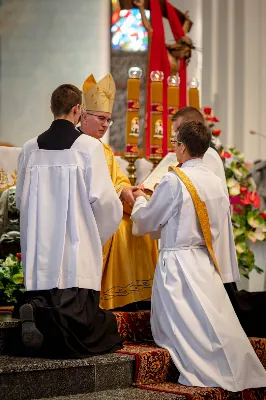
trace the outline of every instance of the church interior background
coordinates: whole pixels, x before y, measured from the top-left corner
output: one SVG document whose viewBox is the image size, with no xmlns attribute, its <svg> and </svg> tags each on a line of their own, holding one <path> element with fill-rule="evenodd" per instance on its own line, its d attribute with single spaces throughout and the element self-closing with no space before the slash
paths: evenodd
<svg viewBox="0 0 266 400">
<path fill-rule="evenodd" d="M 115 122 L 105 136 L 104 141 L 109 144 L 118 156 L 122 156 L 126 146 L 126 131 L 128 71 L 132 67 L 141 68 L 140 90 L 139 133 L 138 146 L 141 151 L 145 144 L 145 84 L 149 78 L 147 70 L 148 48 L 148 35 L 141 22 L 139 10 L 120 10 L 119 0 L 0 0 L 1 67 L 0 84 L 1 97 L 0 118 L 0 143 L 9 143 L 19 149 L 28 140 L 46 130 L 52 121 L 49 103 L 52 90 L 63 83 L 71 83 L 81 88 L 86 77 L 93 73 L 97 81 L 109 72 L 113 75 L 117 89 L 112 118 Z M 184 12 L 188 10 L 193 26 L 189 34 L 195 46 L 187 71 L 188 86 L 193 80 L 197 82 L 201 107 L 210 107 L 219 120 L 214 127 L 222 132 L 219 138 L 223 145 L 233 146 L 244 155 L 245 161 L 250 167 L 260 160 L 262 166 L 261 179 L 261 195 L 266 202 L 265 162 L 266 158 L 266 129 L 263 115 L 266 108 L 266 48 L 265 44 L 266 30 L 266 0 L 170 0 L 173 5 Z M 250 274 L 249 280 L 243 277 L 239 287 L 252 291 L 266 290 L 265 241 L 250 242 L 250 249 L 255 253 L 256 263 L 263 271 L 260 275 L 254 269 Z M 174 40 L 168 22 L 164 21 L 166 40 L 169 44 Z M 3 334 L 0 320 L 0 353 Z M 122 317 L 118 316 L 121 329 L 123 325 Z M 146 17 L 150 18 L 150 12 L 146 10 Z M 261 213 L 266 217 L 265 210 L 261 209 Z M 141 384 L 140 371 L 137 378 Z M 167 359 L 169 370 L 171 362 Z M 149 355 L 152 359 L 152 349 Z"/>
<path fill-rule="evenodd" d="M 119 153 L 125 151 L 126 139 L 126 111 L 128 70 L 135 66 L 142 69 L 140 97 L 140 122 L 139 149 L 143 148 L 144 119 L 145 111 L 145 85 L 147 81 L 147 33 L 142 25 L 138 11 L 119 10 L 119 0 L 78 0 L 74 2 L 70 0 L 2 0 L 0 9 L 1 25 L 1 120 L 0 141 L 9 143 L 20 148 L 24 142 L 46 129 L 52 119 L 49 107 L 49 98 L 54 88 L 63 82 L 70 82 L 81 88 L 85 77 L 92 72 L 98 80 L 110 71 L 116 80 L 117 91 L 113 113 L 114 124 L 104 137 L 104 141 L 112 146 L 113 150 Z M 173 0 L 172 4 L 179 9 L 184 11 L 188 10 L 193 26 L 189 34 L 196 48 L 193 52 L 187 71 L 188 84 L 195 78 L 199 84 L 200 107 L 211 107 L 219 120 L 215 127 L 222 131 L 221 140 L 223 144 L 234 146 L 245 155 L 245 160 L 250 163 L 265 159 L 266 138 L 259 134 L 251 135 L 250 130 L 266 135 L 262 111 L 266 108 L 266 50 L 263 39 L 266 34 L 264 20 L 266 16 L 266 4 L 264 0 Z M 173 37 L 168 21 L 164 20 L 166 42 L 173 43 Z"/>
<path fill-rule="evenodd" d="M 119 51 L 111 41 L 111 2 L 104 0 L 55 0 L 2 0 L 0 9 L 1 23 L 1 121 L 0 140 L 19 146 L 45 128 L 51 120 L 49 106 L 49 97 L 53 89 L 62 82 L 71 82 L 81 87 L 84 77 L 93 72 L 98 80 L 109 71 L 114 74 L 118 89 L 114 113 L 116 121 L 110 142 L 116 150 L 122 150 L 125 142 L 125 133 L 123 123 L 126 112 L 120 104 L 125 90 L 128 70 L 130 66 L 138 66 L 143 69 L 142 88 L 145 81 L 145 51 L 124 51 L 123 45 Z M 244 152 L 248 161 L 252 162 L 258 159 L 264 159 L 265 149 L 265 139 L 257 135 L 252 137 L 248 131 L 264 132 L 263 114 L 266 104 L 266 79 L 265 75 L 266 59 L 266 51 L 264 46 L 266 5 L 264 0 L 176 0 L 172 0 L 173 5 L 181 10 L 189 10 L 190 17 L 194 24 L 189 34 L 199 51 L 194 51 L 188 70 L 188 81 L 195 77 L 199 82 L 201 105 L 213 107 L 215 113 L 219 118 L 224 143 L 235 145 L 239 150 Z M 167 21 L 165 24 L 166 38 L 168 42 L 173 40 Z M 144 100 L 142 96 L 141 103 L 142 113 Z"/>
</svg>

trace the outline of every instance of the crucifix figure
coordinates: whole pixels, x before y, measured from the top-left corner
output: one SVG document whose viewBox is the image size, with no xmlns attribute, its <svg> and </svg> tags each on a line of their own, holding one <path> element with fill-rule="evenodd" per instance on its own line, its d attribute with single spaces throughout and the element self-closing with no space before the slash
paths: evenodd
<svg viewBox="0 0 266 400">
<path fill-rule="evenodd" d="M 174 75 L 179 72 L 180 65 L 179 60 L 181 59 L 185 59 L 186 63 L 189 63 L 191 57 L 191 53 L 194 48 L 192 41 L 187 35 L 190 30 L 192 26 L 192 22 L 189 18 L 188 12 L 184 13 L 174 7 L 174 9 L 180 21 L 185 35 L 173 44 L 166 44 L 167 53 L 170 66 L 171 75 Z M 150 0 L 120 0 L 120 5 L 122 9 L 129 9 L 134 7 L 134 6 L 138 8 L 140 12 L 143 24 L 148 33 L 149 43 L 152 36 L 153 29 L 152 24 L 147 18 L 145 13 L 145 9 L 150 9 Z M 166 0 L 159 0 L 162 13 L 163 17 L 168 18 L 166 4 Z"/>
</svg>

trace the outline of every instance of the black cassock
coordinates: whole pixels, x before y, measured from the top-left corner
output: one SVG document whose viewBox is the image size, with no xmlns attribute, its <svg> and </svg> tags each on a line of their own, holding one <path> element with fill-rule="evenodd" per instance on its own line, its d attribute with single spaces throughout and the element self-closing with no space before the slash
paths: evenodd
<svg viewBox="0 0 266 400">
<path fill-rule="evenodd" d="M 19 318 L 18 310 L 20 305 L 30 302 L 33 306 L 35 314 L 35 322 L 37 327 L 44 337 L 44 342 L 42 347 L 38 354 L 39 356 L 51 358 L 79 358 L 103 354 L 115 351 L 123 347 L 117 329 L 117 325 L 115 316 L 112 312 L 99 309 L 100 293 L 93 290 L 74 288 L 68 289 L 56 289 L 41 291 L 33 291 L 25 292 L 20 304 L 17 305 L 12 316 Z M 15 351 L 27 356 L 27 350 L 18 342 Z"/>
<path fill-rule="evenodd" d="M 249 292 L 244 290 L 238 291 L 235 283 L 228 283 L 224 285 L 241 325 L 245 332 L 248 337 L 253 337 L 266 338 L 266 324 L 264 320 L 265 319 L 266 301 L 266 292 Z"/>
</svg>

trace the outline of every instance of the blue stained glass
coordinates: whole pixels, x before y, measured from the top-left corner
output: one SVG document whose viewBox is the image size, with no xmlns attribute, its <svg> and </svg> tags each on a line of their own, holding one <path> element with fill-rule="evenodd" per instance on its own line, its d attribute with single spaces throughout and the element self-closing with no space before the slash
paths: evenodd
<svg viewBox="0 0 266 400">
<path fill-rule="evenodd" d="M 112 16 L 112 24 L 111 28 L 112 38 L 112 49 L 116 50 L 125 51 L 147 51 L 148 47 L 148 34 L 142 23 L 141 16 L 139 11 L 136 7 L 130 10 L 120 10 L 118 0 L 112 0 L 112 7 L 113 11 Z M 150 18 L 150 11 L 146 10 L 145 12 L 148 19 Z"/>
</svg>

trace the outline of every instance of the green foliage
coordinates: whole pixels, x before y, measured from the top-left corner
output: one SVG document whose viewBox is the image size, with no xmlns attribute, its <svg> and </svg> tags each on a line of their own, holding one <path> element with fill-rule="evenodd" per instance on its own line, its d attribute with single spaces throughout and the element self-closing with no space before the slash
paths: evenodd
<svg viewBox="0 0 266 400">
<path fill-rule="evenodd" d="M 259 273 L 263 272 L 260 268 L 256 266 L 254 254 L 250 249 L 250 242 L 264 241 L 266 238 L 266 212 L 260 212 L 260 199 L 256 191 L 256 185 L 250 174 L 248 167 L 244 159 L 244 154 L 238 151 L 235 147 L 227 146 L 223 146 L 218 137 L 221 132 L 214 129 L 213 119 L 217 120 L 212 113 L 211 108 L 204 108 L 203 112 L 207 123 L 212 130 L 213 134 L 213 142 L 223 161 L 224 165 L 226 179 L 231 205 L 231 213 L 234 237 L 239 268 L 241 274 L 248 278 L 250 272 L 254 269 Z"/>
<path fill-rule="evenodd" d="M 23 281 L 24 283 L 22 268 L 22 263 L 20 259 L 20 253 L 16 256 L 11 254 L 4 260 L 0 260 L 0 305 L 12 305 L 16 303 L 19 297 L 24 291 L 24 286 Z"/>
</svg>

